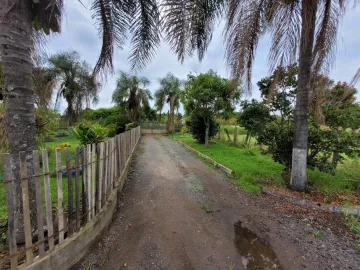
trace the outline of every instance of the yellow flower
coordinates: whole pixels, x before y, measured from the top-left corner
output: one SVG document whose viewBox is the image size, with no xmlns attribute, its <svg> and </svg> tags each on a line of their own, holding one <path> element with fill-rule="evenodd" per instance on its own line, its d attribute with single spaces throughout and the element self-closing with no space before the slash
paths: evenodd
<svg viewBox="0 0 360 270">
<path fill-rule="evenodd" d="M 68 143 L 64 143 L 57 145 L 57 148 L 63 149 L 64 148 L 70 147 L 72 146 Z"/>
</svg>

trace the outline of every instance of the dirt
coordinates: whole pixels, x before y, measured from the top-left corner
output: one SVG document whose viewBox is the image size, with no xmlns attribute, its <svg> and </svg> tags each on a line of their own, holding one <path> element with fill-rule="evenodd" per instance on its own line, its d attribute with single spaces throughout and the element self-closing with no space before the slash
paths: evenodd
<svg viewBox="0 0 360 270">
<path fill-rule="evenodd" d="M 343 217 L 339 215 L 315 211 L 311 209 L 293 205 L 270 196 L 249 194 L 242 191 L 221 173 L 205 164 L 179 144 L 165 137 L 144 136 L 141 141 L 129 178 L 124 188 L 120 205 L 109 228 L 79 264 L 71 269 L 134 269 L 149 270 L 182 269 L 186 270 L 197 269 L 287 269 L 357 269 L 360 264 L 360 256 L 354 249 L 353 237 L 343 225 Z"/>
</svg>

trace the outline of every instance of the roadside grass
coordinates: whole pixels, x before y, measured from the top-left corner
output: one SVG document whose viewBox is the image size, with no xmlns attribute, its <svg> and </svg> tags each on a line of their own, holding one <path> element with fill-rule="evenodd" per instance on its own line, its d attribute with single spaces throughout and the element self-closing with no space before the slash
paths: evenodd
<svg viewBox="0 0 360 270">
<path fill-rule="evenodd" d="M 56 163 L 55 150 L 58 145 L 64 143 L 69 143 L 71 147 L 69 149 L 70 155 L 73 161 L 75 157 L 75 148 L 80 145 L 78 141 L 70 136 L 68 137 L 57 138 L 52 142 L 46 142 L 42 144 L 42 148 L 51 146 L 52 150 L 48 150 L 49 158 L 49 170 L 51 174 L 50 179 L 50 183 L 51 197 L 53 208 L 56 208 L 57 204 L 57 181 L 55 171 L 56 173 Z M 6 199 L 5 184 L 2 182 L 0 182 L 0 219 L 5 218 L 7 215 Z M 67 212 L 68 198 L 68 184 L 67 177 L 63 175 L 63 201 L 64 211 Z M 43 203 L 45 203 L 44 187 L 43 182 L 43 178 L 41 178 Z M 65 166 L 66 164 L 64 151 L 62 151 L 62 165 Z M 72 177 L 73 183 L 73 187 L 75 187 L 75 176 Z M 75 202 L 75 193 L 73 199 Z M 42 166 L 40 169 L 42 174 Z"/>
<path fill-rule="evenodd" d="M 234 173 L 233 181 L 242 187 L 246 192 L 255 193 L 259 193 L 264 185 L 284 186 L 284 182 L 281 176 L 284 168 L 284 166 L 273 161 L 270 155 L 263 155 L 257 147 L 252 147 L 246 148 L 241 143 L 237 143 L 215 139 L 211 140 L 208 148 L 194 140 L 190 134 L 180 135 L 182 134 L 175 134 L 171 136 L 181 141 L 218 162 L 231 169 Z M 347 192 L 350 194 L 354 186 L 347 180 L 346 176 L 351 172 L 358 168 L 358 164 L 348 162 L 338 167 L 336 175 L 332 175 L 315 170 L 308 170 L 308 180 L 309 186 L 331 196 L 331 192 Z"/>
</svg>

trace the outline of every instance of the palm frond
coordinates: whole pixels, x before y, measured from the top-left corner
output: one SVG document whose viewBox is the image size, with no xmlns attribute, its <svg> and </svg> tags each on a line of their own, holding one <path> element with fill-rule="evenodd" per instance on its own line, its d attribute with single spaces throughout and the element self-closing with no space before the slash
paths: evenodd
<svg viewBox="0 0 360 270">
<path fill-rule="evenodd" d="M 144 68 L 147 63 L 154 57 L 156 48 L 160 45 L 160 13 L 157 4 L 156 0 L 137 0 L 135 6 L 135 11 L 133 15 L 132 25 L 130 30 L 133 35 L 131 42 L 132 47 L 129 58 L 132 71 L 133 70 L 138 70 Z"/>
<path fill-rule="evenodd" d="M 269 54 L 268 59 L 270 65 L 269 71 L 271 72 L 279 66 L 285 67 L 294 63 L 297 61 L 299 51 L 301 32 L 301 6 L 298 1 L 292 1 L 288 2 L 284 1 L 274 1 L 271 6 L 269 16 L 269 22 L 272 26 L 271 31 L 271 39 L 272 43 Z"/>
<path fill-rule="evenodd" d="M 225 54 L 227 63 L 230 69 L 231 75 L 238 81 L 241 77 L 246 84 L 248 92 L 250 92 L 251 86 L 251 77 L 253 61 L 255 56 L 255 51 L 258 44 L 259 38 L 263 31 L 266 24 L 266 7 L 268 3 L 264 0 L 242 1 L 231 0 L 228 4 L 227 13 L 227 23 L 225 27 L 226 47 L 226 52 Z"/>
<path fill-rule="evenodd" d="M 102 38 L 102 45 L 101 52 L 93 72 L 95 75 L 100 73 L 105 74 L 108 72 L 113 72 L 113 57 L 114 45 L 121 49 L 126 38 L 126 32 L 129 26 L 130 16 L 133 5 L 132 1 L 128 0 L 124 1 L 116 0 L 112 1 L 106 0 L 95 0 L 92 5 L 91 9 L 93 13 L 92 17 L 95 21 L 98 27 L 98 31 Z"/>
<path fill-rule="evenodd" d="M 316 73 L 323 69 L 323 72 L 327 72 L 331 65 L 334 59 L 335 55 L 335 50 L 337 39 L 337 31 L 340 19 L 341 19 L 345 12 L 345 4 L 346 0 L 326 0 L 322 1 L 319 1 L 318 14 L 316 29 L 315 45 L 313 53 L 313 68 Z"/>
<path fill-rule="evenodd" d="M 359 68 L 353 77 L 350 83 L 351 86 L 353 86 L 357 83 L 360 78 L 360 68 Z"/>
<path fill-rule="evenodd" d="M 185 58 L 192 55 L 196 50 L 201 61 L 212 38 L 212 32 L 213 32 L 216 19 L 219 18 L 223 9 L 225 1 L 221 0 L 165 0 L 161 6 L 164 15 L 163 18 L 163 29 L 166 34 L 165 39 L 170 45 L 171 50 L 175 52 L 179 61 L 183 62 Z"/>
</svg>

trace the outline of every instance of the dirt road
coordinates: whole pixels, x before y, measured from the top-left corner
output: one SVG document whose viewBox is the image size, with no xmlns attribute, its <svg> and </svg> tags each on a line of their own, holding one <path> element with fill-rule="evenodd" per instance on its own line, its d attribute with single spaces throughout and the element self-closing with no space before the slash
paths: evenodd
<svg viewBox="0 0 360 270">
<path fill-rule="evenodd" d="M 177 143 L 165 137 L 144 136 L 141 140 L 130 176 L 124 188 L 122 202 L 110 227 L 81 263 L 72 269 L 140 269 L 144 270 L 167 269 L 171 270 L 182 269 L 227 269 L 356 269 L 360 264 L 360 260 L 353 248 L 353 244 L 345 236 L 346 231 L 340 225 L 333 228 L 332 224 L 340 224 L 340 217 L 331 214 L 317 213 L 312 210 L 286 204 L 264 195 L 253 195 L 244 193 L 224 176 L 195 157 Z M 314 236 L 316 231 L 325 231 L 322 238 Z"/>
</svg>

